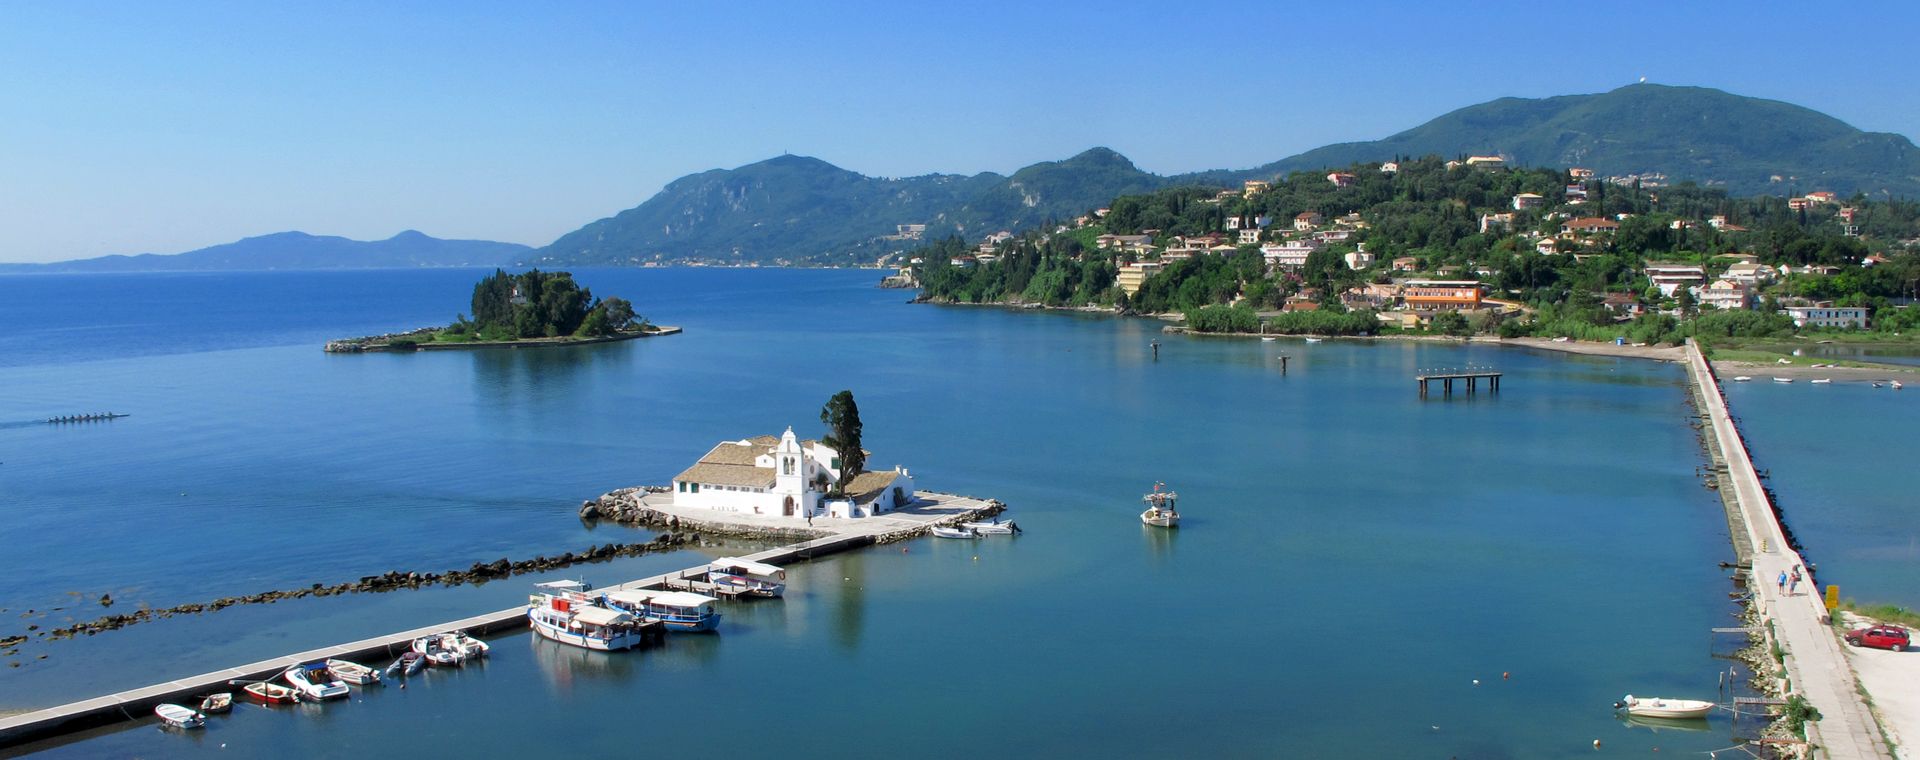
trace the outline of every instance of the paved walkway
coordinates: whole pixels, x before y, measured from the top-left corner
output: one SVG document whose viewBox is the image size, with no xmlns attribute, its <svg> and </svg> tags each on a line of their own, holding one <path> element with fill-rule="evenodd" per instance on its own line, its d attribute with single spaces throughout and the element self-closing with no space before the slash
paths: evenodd
<svg viewBox="0 0 1920 760">
<path fill-rule="evenodd" d="M 1783 593 L 1776 582 L 1780 574 L 1804 563 L 1801 557 L 1787 546 L 1784 535 L 1736 427 L 1732 423 L 1717 380 L 1697 346 L 1688 341 L 1686 366 L 1693 380 L 1706 392 L 1702 394 L 1754 547 L 1750 584 L 1764 617 L 1772 621 L 1775 634 L 1787 654 L 1786 665 L 1793 691 L 1804 696 L 1823 716 L 1819 722 L 1808 724 L 1808 739 L 1823 751 L 1819 756 L 1843 760 L 1892 757 L 1870 711 L 1859 695 L 1856 678 L 1832 629 L 1820 620 L 1826 612 L 1821 598 L 1809 580 L 1801 583 L 1797 594 Z"/>
<path fill-rule="evenodd" d="M 914 501 L 910 506 L 871 517 L 857 518 L 816 517 L 809 523 L 793 517 L 735 512 L 723 512 L 702 508 L 676 507 L 672 492 L 648 492 L 635 495 L 641 506 L 697 524 L 710 524 L 722 527 L 794 530 L 813 530 L 826 537 L 879 536 L 906 530 L 924 529 L 968 516 L 990 507 L 991 500 L 923 490 L 914 492 Z"/>
</svg>

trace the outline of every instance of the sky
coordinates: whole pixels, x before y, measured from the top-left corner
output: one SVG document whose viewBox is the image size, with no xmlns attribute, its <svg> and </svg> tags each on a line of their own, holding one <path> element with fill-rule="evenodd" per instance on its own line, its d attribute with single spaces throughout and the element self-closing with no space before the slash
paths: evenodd
<svg viewBox="0 0 1920 760">
<path fill-rule="evenodd" d="M 1920 96 L 1910 34 L 1920 26 L 1920 3 L 1730 3 L 1132 2 L 808 3 L 492 3 L 22 2 L 0 2 L 0 262 L 51 261 L 119 253 L 174 253 L 286 229 L 375 240 L 412 228 L 437 236 L 543 245 L 584 224 L 639 204 L 677 177 L 794 152 L 872 176 L 1000 172 L 1106 145 L 1153 173 L 1251 167 L 1332 142 L 1382 138 L 1458 108 L 1502 97 L 1598 93 L 1638 81 L 1709 87 L 1808 106 L 1866 130 L 1920 135 Z"/>
</svg>

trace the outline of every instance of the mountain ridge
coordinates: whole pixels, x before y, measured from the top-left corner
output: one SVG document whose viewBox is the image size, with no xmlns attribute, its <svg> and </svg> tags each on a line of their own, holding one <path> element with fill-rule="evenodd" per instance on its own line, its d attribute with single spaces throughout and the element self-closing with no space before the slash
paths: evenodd
<svg viewBox="0 0 1920 760">
<path fill-rule="evenodd" d="M 491 241 L 439 239 L 410 228 L 384 240 L 366 241 L 294 231 L 271 233 L 175 254 L 144 253 L 131 255 L 120 254 L 40 264 L 0 264 L 0 272 L 50 272 L 249 271 L 498 265 L 534 249 L 527 245 Z"/>
</svg>

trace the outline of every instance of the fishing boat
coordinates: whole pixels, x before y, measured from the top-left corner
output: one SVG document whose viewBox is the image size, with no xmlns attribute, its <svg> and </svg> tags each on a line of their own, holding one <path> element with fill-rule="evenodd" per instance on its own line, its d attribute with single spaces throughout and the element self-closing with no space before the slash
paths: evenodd
<svg viewBox="0 0 1920 760">
<path fill-rule="evenodd" d="M 223 692 L 210 695 L 202 699 L 199 706 L 200 711 L 207 714 L 224 714 L 231 710 L 233 703 L 233 695 L 227 692 Z"/>
<path fill-rule="evenodd" d="M 242 691 L 249 698 L 265 704 L 289 704 L 299 701 L 299 692 L 287 687 L 262 681 L 245 684 Z"/>
<path fill-rule="evenodd" d="M 775 598 L 784 595 L 786 572 L 781 567 L 734 557 L 722 557 L 708 564 L 707 581 L 724 588 L 729 594 Z"/>
<path fill-rule="evenodd" d="M 1890 382 L 1890 387 L 1893 389 L 1900 389 L 1904 387 L 1902 381 L 1895 380 Z"/>
<path fill-rule="evenodd" d="M 972 530 L 981 535 L 1011 535 L 1023 532 L 1013 521 L 1002 523 L 997 518 L 989 522 L 973 522 L 963 523 L 961 527 Z"/>
<path fill-rule="evenodd" d="M 1170 490 L 1162 490 L 1165 484 L 1157 481 L 1153 487 L 1153 491 L 1143 496 L 1143 500 L 1147 505 L 1146 510 L 1141 513 L 1140 518 L 1144 524 L 1157 527 L 1178 527 L 1180 519 L 1176 505 L 1178 497 L 1176 493 Z"/>
<path fill-rule="evenodd" d="M 1794 382 L 1794 378 L 1778 377 L 1774 377 L 1773 380 L 1777 383 L 1790 383 Z"/>
<path fill-rule="evenodd" d="M 305 698 L 317 700 L 340 699 L 348 696 L 349 690 L 346 684 L 333 678 L 324 663 L 314 662 L 290 668 L 283 674 L 283 678 Z"/>
<path fill-rule="evenodd" d="M 979 532 L 969 528 L 961 527 L 935 526 L 931 528 L 932 535 L 937 538 L 954 539 L 976 539 L 980 537 Z"/>
<path fill-rule="evenodd" d="M 1716 705 L 1712 702 L 1701 700 L 1669 699 L 1659 698 L 1637 698 L 1630 694 L 1621 701 L 1615 703 L 1615 709 L 1624 709 L 1628 715 L 1649 718 L 1684 719 L 1704 718 Z"/>
<path fill-rule="evenodd" d="M 1736 382 L 1747 382 L 1752 380 L 1751 376 L 1737 376 L 1732 379 Z"/>
<path fill-rule="evenodd" d="M 590 594 L 591 586 L 580 581 L 565 580 L 535 584 L 539 591 L 530 597 L 527 615 L 530 627 L 541 637 L 565 644 L 600 651 L 619 651 L 639 646 L 644 641 L 645 623 L 629 613 L 603 606 L 599 597 Z"/>
<path fill-rule="evenodd" d="M 669 631 L 692 632 L 712 631 L 716 628 L 721 615 L 714 606 L 718 599 L 689 592 L 649 590 L 608 591 L 604 596 L 609 608 L 628 613 L 645 621 L 662 623 Z"/>
<path fill-rule="evenodd" d="M 1832 378 L 1823 378 L 1821 379 L 1815 379 L 1810 382 L 1813 384 L 1832 384 Z"/>
<path fill-rule="evenodd" d="M 427 664 L 427 658 L 419 652 L 409 650 L 404 652 L 385 669 L 386 678 L 394 678 L 410 676 L 421 670 Z"/>
<path fill-rule="evenodd" d="M 441 635 L 449 647 L 455 648 L 465 653 L 467 660 L 486 658 L 490 653 L 490 645 L 478 639 L 463 631 L 453 631 Z"/>
<path fill-rule="evenodd" d="M 1325 339 L 1313 337 L 1309 337 L 1304 339 L 1306 343 L 1321 343 Z"/>
<path fill-rule="evenodd" d="M 338 659 L 327 659 L 324 664 L 335 679 L 352 685 L 365 686 L 379 683 L 381 679 L 380 671 L 354 662 Z"/>
<path fill-rule="evenodd" d="M 206 716 L 196 711 L 180 705 L 168 703 L 163 703 L 155 706 L 155 713 L 167 726 L 185 729 L 204 727 Z"/>
</svg>

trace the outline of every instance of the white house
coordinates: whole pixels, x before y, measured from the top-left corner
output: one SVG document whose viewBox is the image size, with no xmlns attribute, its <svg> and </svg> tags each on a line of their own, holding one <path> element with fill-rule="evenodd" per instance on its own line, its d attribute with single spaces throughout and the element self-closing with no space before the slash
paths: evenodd
<svg viewBox="0 0 1920 760">
<path fill-rule="evenodd" d="M 1523 210 L 1539 208 L 1545 205 L 1545 198 L 1539 194 L 1531 193 L 1520 193 L 1512 197 L 1511 206 L 1513 210 Z"/>
<path fill-rule="evenodd" d="M 1260 242 L 1261 230 L 1256 227 L 1239 229 L 1238 240 L 1239 244 L 1244 245 L 1255 245 Z"/>
<path fill-rule="evenodd" d="M 710 509 L 714 511 L 788 517 L 798 521 L 813 517 L 866 517 L 911 505 L 914 487 L 911 475 L 904 469 L 860 473 L 847 484 L 844 497 L 828 498 L 827 489 L 840 475 L 841 460 L 836 450 L 814 440 L 800 441 L 789 427 L 781 437 L 763 436 L 735 441 L 722 441 L 699 460 L 672 480 L 674 506 Z"/>
<path fill-rule="evenodd" d="M 1702 288 L 1695 288 L 1697 299 L 1701 304 L 1724 310 L 1745 310 L 1751 307 L 1751 292 L 1746 286 L 1738 282 L 1722 279 Z"/>
<path fill-rule="evenodd" d="M 1696 265 L 1652 262 L 1645 267 L 1645 273 L 1663 296 L 1672 297 L 1679 288 L 1703 284 L 1705 280 L 1704 268 Z"/>
<path fill-rule="evenodd" d="M 1864 329 L 1868 326 L 1867 308 L 1863 307 L 1837 307 L 1830 305 L 1790 306 L 1783 308 L 1781 312 L 1790 315 L 1797 327 L 1813 326 L 1818 327 L 1848 327 Z"/>
<path fill-rule="evenodd" d="M 1369 268 L 1375 262 L 1375 256 L 1371 253 L 1362 250 L 1345 254 L 1344 259 L 1350 270 L 1360 270 Z"/>
<path fill-rule="evenodd" d="M 1279 245 L 1270 244 L 1261 248 L 1262 254 L 1270 270 L 1277 269 L 1300 269 L 1304 266 L 1309 255 L 1325 246 L 1320 242 L 1309 239 L 1307 240 L 1292 241 Z"/>
</svg>

